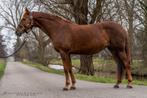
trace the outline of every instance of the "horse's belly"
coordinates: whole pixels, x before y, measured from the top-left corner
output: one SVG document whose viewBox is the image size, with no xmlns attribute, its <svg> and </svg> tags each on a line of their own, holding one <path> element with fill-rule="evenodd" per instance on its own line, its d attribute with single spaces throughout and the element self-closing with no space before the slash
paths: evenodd
<svg viewBox="0 0 147 98">
<path fill-rule="evenodd" d="M 71 54 L 83 54 L 83 55 L 92 55 L 92 54 L 95 54 L 98 53 L 99 51 L 91 51 L 91 50 L 85 51 L 85 50 L 81 51 L 80 50 L 78 51 L 79 50 L 71 52 Z M 101 50 L 100 50 L 101 51 Z"/>
<path fill-rule="evenodd" d="M 88 47 L 84 46 L 78 49 L 74 49 L 69 53 L 76 54 L 84 54 L 88 55 L 97 53 L 101 51 L 101 50 L 105 48 L 105 46 L 103 45 L 97 45 L 93 46 L 88 46 L 90 47 L 86 46 Z"/>
</svg>

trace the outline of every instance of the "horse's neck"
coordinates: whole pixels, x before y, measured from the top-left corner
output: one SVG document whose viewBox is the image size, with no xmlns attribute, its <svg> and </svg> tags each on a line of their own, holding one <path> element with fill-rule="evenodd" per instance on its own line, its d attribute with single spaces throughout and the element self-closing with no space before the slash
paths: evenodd
<svg viewBox="0 0 147 98">
<path fill-rule="evenodd" d="M 54 34 L 59 32 L 56 31 L 58 31 L 58 27 L 59 28 L 65 24 L 61 22 L 63 20 L 59 21 L 61 20 L 56 20 L 56 18 L 53 19 L 53 17 L 51 20 L 50 16 L 45 16 L 43 13 L 42 16 L 40 12 L 40 14 L 38 13 L 34 13 L 39 15 L 34 16 L 35 22 L 35 26 L 39 27 L 42 31 L 44 31 L 49 37 L 50 35 L 50 39 L 51 38 L 56 35 Z"/>
</svg>

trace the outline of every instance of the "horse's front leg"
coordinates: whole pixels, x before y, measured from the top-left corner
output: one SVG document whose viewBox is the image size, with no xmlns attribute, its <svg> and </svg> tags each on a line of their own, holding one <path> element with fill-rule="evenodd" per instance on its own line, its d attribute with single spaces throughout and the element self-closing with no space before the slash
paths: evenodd
<svg viewBox="0 0 147 98">
<path fill-rule="evenodd" d="M 77 88 L 75 86 L 76 80 L 72 71 L 72 66 L 71 64 L 69 71 L 72 83 L 71 87 L 70 88 L 71 90 L 75 90 Z"/>
<path fill-rule="evenodd" d="M 65 86 L 63 89 L 64 90 L 75 89 L 74 83 L 75 85 L 75 80 L 74 76 L 72 72 L 71 60 L 70 55 L 65 52 L 61 51 L 60 53 L 62 60 L 64 68 L 65 78 L 66 79 Z M 70 88 L 70 77 L 72 81 L 72 85 Z"/>
</svg>

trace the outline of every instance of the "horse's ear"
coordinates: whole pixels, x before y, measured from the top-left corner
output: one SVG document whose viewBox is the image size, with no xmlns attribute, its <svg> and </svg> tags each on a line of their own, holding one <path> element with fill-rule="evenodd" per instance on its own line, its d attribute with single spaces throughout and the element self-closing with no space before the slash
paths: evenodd
<svg viewBox="0 0 147 98">
<path fill-rule="evenodd" d="M 28 15 L 29 15 L 29 11 L 26 7 L 25 9 L 25 13 Z"/>
</svg>

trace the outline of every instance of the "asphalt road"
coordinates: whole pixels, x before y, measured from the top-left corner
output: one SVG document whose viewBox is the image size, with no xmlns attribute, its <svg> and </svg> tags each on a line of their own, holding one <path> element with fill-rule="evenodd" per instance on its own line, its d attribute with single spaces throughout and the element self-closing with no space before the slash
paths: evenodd
<svg viewBox="0 0 147 98">
<path fill-rule="evenodd" d="M 82 81 L 77 81 L 77 89 L 75 90 L 66 91 L 62 91 L 62 87 L 64 86 L 64 76 L 62 76 L 54 74 L 50 74 L 31 67 L 18 62 L 8 62 L 5 74 L 1 80 L 0 81 L 0 98 L 147 98 L 147 86 L 134 86 L 134 88 L 132 89 L 127 89 L 125 85 L 121 85 L 121 88 L 117 89 L 114 89 L 113 86 L 115 84 L 107 84 L 97 83 Z"/>
</svg>

